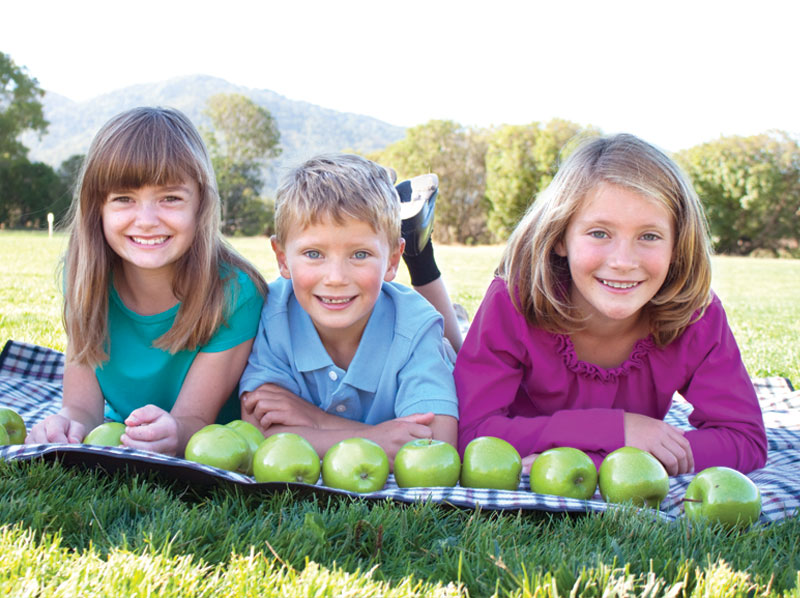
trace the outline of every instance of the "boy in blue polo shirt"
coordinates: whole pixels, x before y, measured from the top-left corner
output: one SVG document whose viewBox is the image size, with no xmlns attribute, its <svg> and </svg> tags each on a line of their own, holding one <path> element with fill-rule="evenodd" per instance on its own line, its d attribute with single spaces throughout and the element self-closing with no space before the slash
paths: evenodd
<svg viewBox="0 0 800 598">
<path fill-rule="evenodd" d="M 404 249 L 397 193 L 385 168 L 356 155 L 338 154 L 312 159 L 290 173 L 278 191 L 276 203 L 276 234 L 271 240 L 282 276 L 271 285 L 249 361 L 240 382 L 243 418 L 259 426 L 268 435 L 280 432 L 296 432 L 309 440 L 321 456 L 337 441 L 357 435 L 379 443 L 392 461 L 399 447 L 416 438 L 435 438 L 456 444 L 458 409 L 451 363 L 444 346 L 442 316 L 415 291 L 393 282 Z"/>
</svg>

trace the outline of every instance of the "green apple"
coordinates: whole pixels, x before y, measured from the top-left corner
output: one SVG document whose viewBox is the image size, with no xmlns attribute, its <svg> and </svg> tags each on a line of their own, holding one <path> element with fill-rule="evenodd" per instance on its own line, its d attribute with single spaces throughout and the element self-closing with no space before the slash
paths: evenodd
<svg viewBox="0 0 800 598">
<path fill-rule="evenodd" d="M 125 424 L 118 422 L 105 422 L 96 427 L 85 436 L 83 443 L 88 444 L 106 446 L 119 446 L 122 444 L 120 439 L 126 430 Z"/>
<path fill-rule="evenodd" d="M 518 490 L 522 467 L 521 457 L 515 447 L 506 441 L 496 437 L 484 436 L 473 439 L 465 448 L 462 465 L 460 482 L 463 487 Z"/>
<path fill-rule="evenodd" d="M 410 441 L 401 447 L 394 458 L 394 471 L 395 479 L 399 487 L 422 487 L 455 486 L 459 479 L 461 464 L 457 450 L 447 442 L 434 439 L 419 439 Z"/>
<path fill-rule="evenodd" d="M 292 433 L 279 433 L 271 436 L 262 442 L 256 451 L 253 458 L 253 465 L 254 475 L 257 482 L 300 482 L 308 484 L 316 484 L 320 475 L 320 458 L 311 444 L 300 435 Z"/>
<path fill-rule="evenodd" d="M 361 493 L 375 492 L 383 488 L 388 478 L 389 470 L 388 458 L 382 447 L 373 441 L 363 438 L 356 437 L 343 440 L 335 444 L 326 452 L 322 462 L 322 472 L 323 484 L 330 487 Z"/>
<path fill-rule="evenodd" d="M 759 489 L 750 478 L 736 470 L 726 467 L 717 466 L 707 468 L 695 475 L 687 488 L 684 500 L 684 508 L 687 518 L 693 521 L 704 520 L 721 523 L 725 528 L 747 527 L 759 519 L 761 508 L 761 498 Z"/>
<path fill-rule="evenodd" d="M 10 444 L 10 442 L 8 434 L 3 426 L 0 426 L 0 445 L 6 445 Z"/>
<path fill-rule="evenodd" d="M 530 485 L 533 492 L 588 500 L 595 492 L 597 485 L 597 470 L 591 458 L 581 450 L 571 447 L 556 447 L 543 452 L 536 458 L 531 467 L 530 474 Z"/>
<path fill-rule="evenodd" d="M 234 429 L 220 424 L 211 424 L 200 429 L 189 439 L 185 451 L 185 458 L 188 460 L 230 471 L 245 471 L 250 457 L 250 448 L 245 438 Z"/>
<path fill-rule="evenodd" d="M 250 450 L 249 459 L 243 471 L 248 475 L 253 475 L 253 456 L 265 438 L 262 432 L 253 424 L 240 419 L 236 419 L 224 425 L 235 430 L 247 441 Z"/>
<path fill-rule="evenodd" d="M 25 440 L 27 433 L 24 421 L 17 412 L 9 408 L 0 408 L 0 425 L 8 435 L 8 441 L 2 444 L 22 444 Z"/>
<path fill-rule="evenodd" d="M 610 453 L 605 457 L 599 469 L 599 486 L 601 494 L 606 502 L 617 503 L 632 501 L 634 505 L 657 508 L 669 491 L 669 477 L 662 464 L 651 454 L 635 447 L 625 446 Z"/>
</svg>

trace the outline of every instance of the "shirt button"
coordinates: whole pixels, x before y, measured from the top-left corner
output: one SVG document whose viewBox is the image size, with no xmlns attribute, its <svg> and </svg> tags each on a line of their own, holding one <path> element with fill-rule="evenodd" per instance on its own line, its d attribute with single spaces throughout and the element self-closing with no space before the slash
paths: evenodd
<svg viewBox="0 0 800 598">
<path fill-rule="evenodd" d="M 340 413 L 342 413 L 347 410 L 346 405 L 342 404 L 340 404 L 336 406 L 336 411 Z"/>
<path fill-rule="evenodd" d="M 330 372 L 329 370 L 329 377 L 332 381 L 336 381 L 338 378 L 338 376 L 336 372 L 331 370 Z"/>
</svg>

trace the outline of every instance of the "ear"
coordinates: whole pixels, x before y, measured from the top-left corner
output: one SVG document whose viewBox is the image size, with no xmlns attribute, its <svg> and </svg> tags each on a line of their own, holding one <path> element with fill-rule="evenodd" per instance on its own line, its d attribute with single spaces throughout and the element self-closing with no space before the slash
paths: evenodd
<svg viewBox="0 0 800 598">
<path fill-rule="evenodd" d="M 401 238 L 400 239 L 394 251 L 390 254 L 386 272 L 383 279 L 384 281 L 389 282 L 395 278 L 399 265 L 400 260 L 405 247 L 405 240 Z"/>
<path fill-rule="evenodd" d="M 555 253 L 561 257 L 567 257 L 567 252 L 565 243 L 563 239 L 561 239 L 554 245 L 554 249 Z"/>
<path fill-rule="evenodd" d="M 276 256 L 281 276 L 288 279 L 291 279 L 291 275 L 286 256 L 285 250 L 274 235 L 270 239 L 272 248 Z"/>
</svg>

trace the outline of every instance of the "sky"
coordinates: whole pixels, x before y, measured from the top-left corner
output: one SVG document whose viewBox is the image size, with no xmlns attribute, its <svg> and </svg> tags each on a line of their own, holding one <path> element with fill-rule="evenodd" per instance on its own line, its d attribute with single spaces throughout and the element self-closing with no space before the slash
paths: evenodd
<svg viewBox="0 0 800 598">
<path fill-rule="evenodd" d="M 726 1 L 518 0 L 407 0 L 403 1 L 233 0 L 140 0 L 135 3 L 41 0 L 3 3 L 0 48 L 44 88 L 80 102 L 130 85 L 196 74 L 211 75 L 245 87 L 271 90 L 284 96 L 341 111 L 369 115 L 398 126 L 415 126 L 436 118 L 476 127 L 543 122 L 556 117 L 598 127 L 606 133 L 631 132 L 671 152 L 726 135 L 750 135 L 780 128 L 800 138 L 800 3 L 795 0 Z"/>
</svg>

